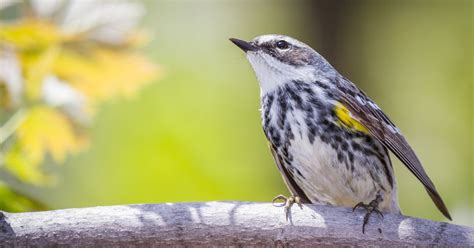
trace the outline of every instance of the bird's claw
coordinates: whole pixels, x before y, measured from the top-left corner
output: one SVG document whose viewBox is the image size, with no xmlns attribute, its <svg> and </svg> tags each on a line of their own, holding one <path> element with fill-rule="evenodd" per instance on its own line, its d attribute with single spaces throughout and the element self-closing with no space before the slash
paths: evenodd
<svg viewBox="0 0 474 248">
<path fill-rule="evenodd" d="M 368 223 L 371 214 L 374 212 L 378 214 L 383 218 L 384 216 L 382 212 L 378 209 L 378 205 L 383 201 L 382 193 L 378 193 L 375 199 L 370 202 L 369 204 L 365 204 L 362 202 L 360 202 L 353 207 L 353 213 L 358 207 L 362 208 L 366 210 L 366 215 L 365 213 L 363 223 L 362 230 L 362 231 L 365 235 L 365 227 Z"/>
<path fill-rule="evenodd" d="M 282 206 L 284 206 L 286 219 L 288 221 L 289 219 L 291 208 L 295 202 L 302 210 L 303 207 L 301 201 L 301 197 L 292 195 L 294 196 L 287 197 L 283 195 L 279 195 L 274 198 L 273 198 L 272 202 L 274 205 L 276 201 L 282 200 L 284 201 Z"/>
</svg>

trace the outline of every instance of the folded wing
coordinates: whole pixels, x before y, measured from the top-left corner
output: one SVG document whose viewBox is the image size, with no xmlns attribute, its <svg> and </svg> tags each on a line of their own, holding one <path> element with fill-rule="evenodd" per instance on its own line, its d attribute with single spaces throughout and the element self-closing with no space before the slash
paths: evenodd
<svg viewBox="0 0 474 248">
<path fill-rule="evenodd" d="M 429 195 L 437 207 L 447 218 L 451 220 L 451 218 L 447 208 L 437 191 L 433 183 L 427 175 L 415 153 L 398 129 L 374 102 L 367 97 L 363 92 L 359 90 L 349 81 L 345 81 L 339 88 L 339 97 L 340 103 L 344 105 L 350 112 L 352 116 L 366 127 L 372 135 L 382 143 L 395 154 L 420 181 L 425 187 Z"/>
</svg>

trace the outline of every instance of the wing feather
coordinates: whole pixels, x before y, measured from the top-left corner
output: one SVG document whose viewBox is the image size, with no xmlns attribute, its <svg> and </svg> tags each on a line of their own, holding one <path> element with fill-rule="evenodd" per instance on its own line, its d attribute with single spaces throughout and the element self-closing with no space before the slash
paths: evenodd
<svg viewBox="0 0 474 248">
<path fill-rule="evenodd" d="M 426 173 L 421 163 L 415 153 L 399 130 L 382 110 L 370 99 L 361 91 L 354 86 L 350 81 L 346 80 L 339 84 L 339 90 L 340 102 L 350 111 L 352 116 L 366 127 L 372 135 L 394 153 L 419 180 L 423 184 L 429 195 L 437 207 L 447 218 L 451 220 L 447 207 L 438 193 L 433 183 Z"/>
</svg>

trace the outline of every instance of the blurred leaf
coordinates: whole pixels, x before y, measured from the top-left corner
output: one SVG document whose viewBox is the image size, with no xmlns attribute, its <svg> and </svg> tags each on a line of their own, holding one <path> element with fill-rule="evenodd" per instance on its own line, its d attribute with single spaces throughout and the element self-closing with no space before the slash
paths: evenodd
<svg viewBox="0 0 474 248">
<path fill-rule="evenodd" d="M 50 181 L 50 178 L 43 174 L 39 169 L 38 165 L 38 161 L 34 161 L 30 156 L 21 150 L 19 145 L 15 144 L 13 148 L 8 151 L 5 156 L 5 168 L 19 179 L 24 182 L 35 184 L 45 184 Z"/>
<path fill-rule="evenodd" d="M 4 211 L 11 212 L 21 212 L 30 211 L 45 210 L 48 208 L 43 204 L 26 196 L 12 190 L 4 183 L 0 181 L 0 209 Z"/>
<path fill-rule="evenodd" d="M 52 66 L 60 50 L 60 48 L 56 46 L 52 46 L 47 49 L 38 53 L 22 53 L 22 65 L 24 72 L 25 76 L 26 94 L 30 100 L 34 100 L 39 99 L 42 93 L 41 89 L 43 81 L 51 72 Z"/>
<path fill-rule="evenodd" d="M 76 133 L 71 122 L 67 119 L 63 113 L 45 106 L 40 105 L 32 108 L 28 111 L 25 121 L 20 126 L 17 131 L 18 143 L 29 159 L 31 163 L 36 164 L 40 163 L 44 158 L 44 154 L 49 153 L 55 161 L 60 163 L 64 161 L 67 154 L 75 153 L 86 145 L 86 141 L 83 137 Z"/>
<path fill-rule="evenodd" d="M 61 42 L 63 38 L 57 27 L 47 22 L 34 19 L 28 19 L 13 25 L 0 25 L 0 42 L 14 44 L 17 48 L 22 50 L 41 49 L 52 45 Z"/>
<path fill-rule="evenodd" d="M 153 64 L 147 59 L 139 54 L 133 53 L 117 52 L 113 50 L 101 49 L 95 49 L 92 54 L 81 54 L 70 51 L 62 53 L 56 61 L 53 69 L 55 74 L 69 82 L 76 88 L 95 102 L 109 99 L 115 96 L 131 96 L 136 93 L 139 89 L 152 80 L 155 79 L 159 72 L 158 67 Z"/>
<path fill-rule="evenodd" d="M 75 153 L 84 147 L 87 143 L 85 137 L 79 135 L 68 118 L 60 111 L 41 105 L 30 108 L 26 113 L 23 120 L 16 130 L 16 134 L 17 142 L 7 149 L 5 153 L 5 165 L 7 170 L 16 176 L 22 181 L 37 184 L 44 184 L 51 181 L 51 178 L 41 172 L 40 165 L 48 154 L 58 163 L 64 162 L 66 155 Z"/>
</svg>

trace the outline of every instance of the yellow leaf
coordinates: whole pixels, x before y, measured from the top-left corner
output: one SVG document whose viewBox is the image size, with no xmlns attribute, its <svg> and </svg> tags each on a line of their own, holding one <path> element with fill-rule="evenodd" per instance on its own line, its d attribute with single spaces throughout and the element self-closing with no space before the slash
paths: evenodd
<svg viewBox="0 0 474 248">
<path fill-rule="evenodd" d="M 36 184 L 44 184 L 49 181 L 49 178 L 42 173 L 40 169 L 37 165 L 39 163 L 29 156 L 29 155 L 22 152 L 21 148 L 16 143 L 5 155 L 5 168 L 11 173 L 21 180 L 25 182 Z"/>
<path fill-rule="evenodd" d="M 0 43 L 8 43 L 12 45 L 18 49 L 25 50 L 36 50 L 56 44 L 60 42 L 66 38 L 61 35 L 59 28 L 48 22 L 35 19 L 26 19 L 18 23 L 11 24 L 5 25 L 6 24 L 0 25 Z"/>
<path fill-rule="evenodd" d="M 60 51 L 59 46 L 52 46 L 48 48 L 37 53 L 25 53 L 21 54 L 21 60 L 25 79 L 26 96 L 31 100 L 38 100 L 41 96 L 41 87 L 46 76 L 51 74 L 52 67 Z"/>
<path fill-rule="evenodd" d="M 59 163 L 64 162 L 66 155 L 75 153 L 86 146 L 86 139 L 75 133 L 72 125 L 68 119 L 60 112 L 54 109 L 49 108 L 45 106 L 37 106 L 30 109 L 24 121 L 19 127 L 16 133 L 18 138 L 18 142 L 23 152 L 27 154 L 32 163 L 38 165 L 43 161 L 45 154 L 50 154 L 55 161 Z"/>
<path fill-rule="evenodd" d="M 116 96 L 131 96 L 137 92 L 141 87 L 155 79 L 159 72 L 159 68 L 142 56 L 138 54 L 129 52 L 121 52 L 114 50 L 96 49 L 87 55 L 75 53 L 71 51 L 64 51 L 57 59 L 53 69 L 53 73 L 71 84 L 94 102 L 106 100 Z"/>
</svg>

